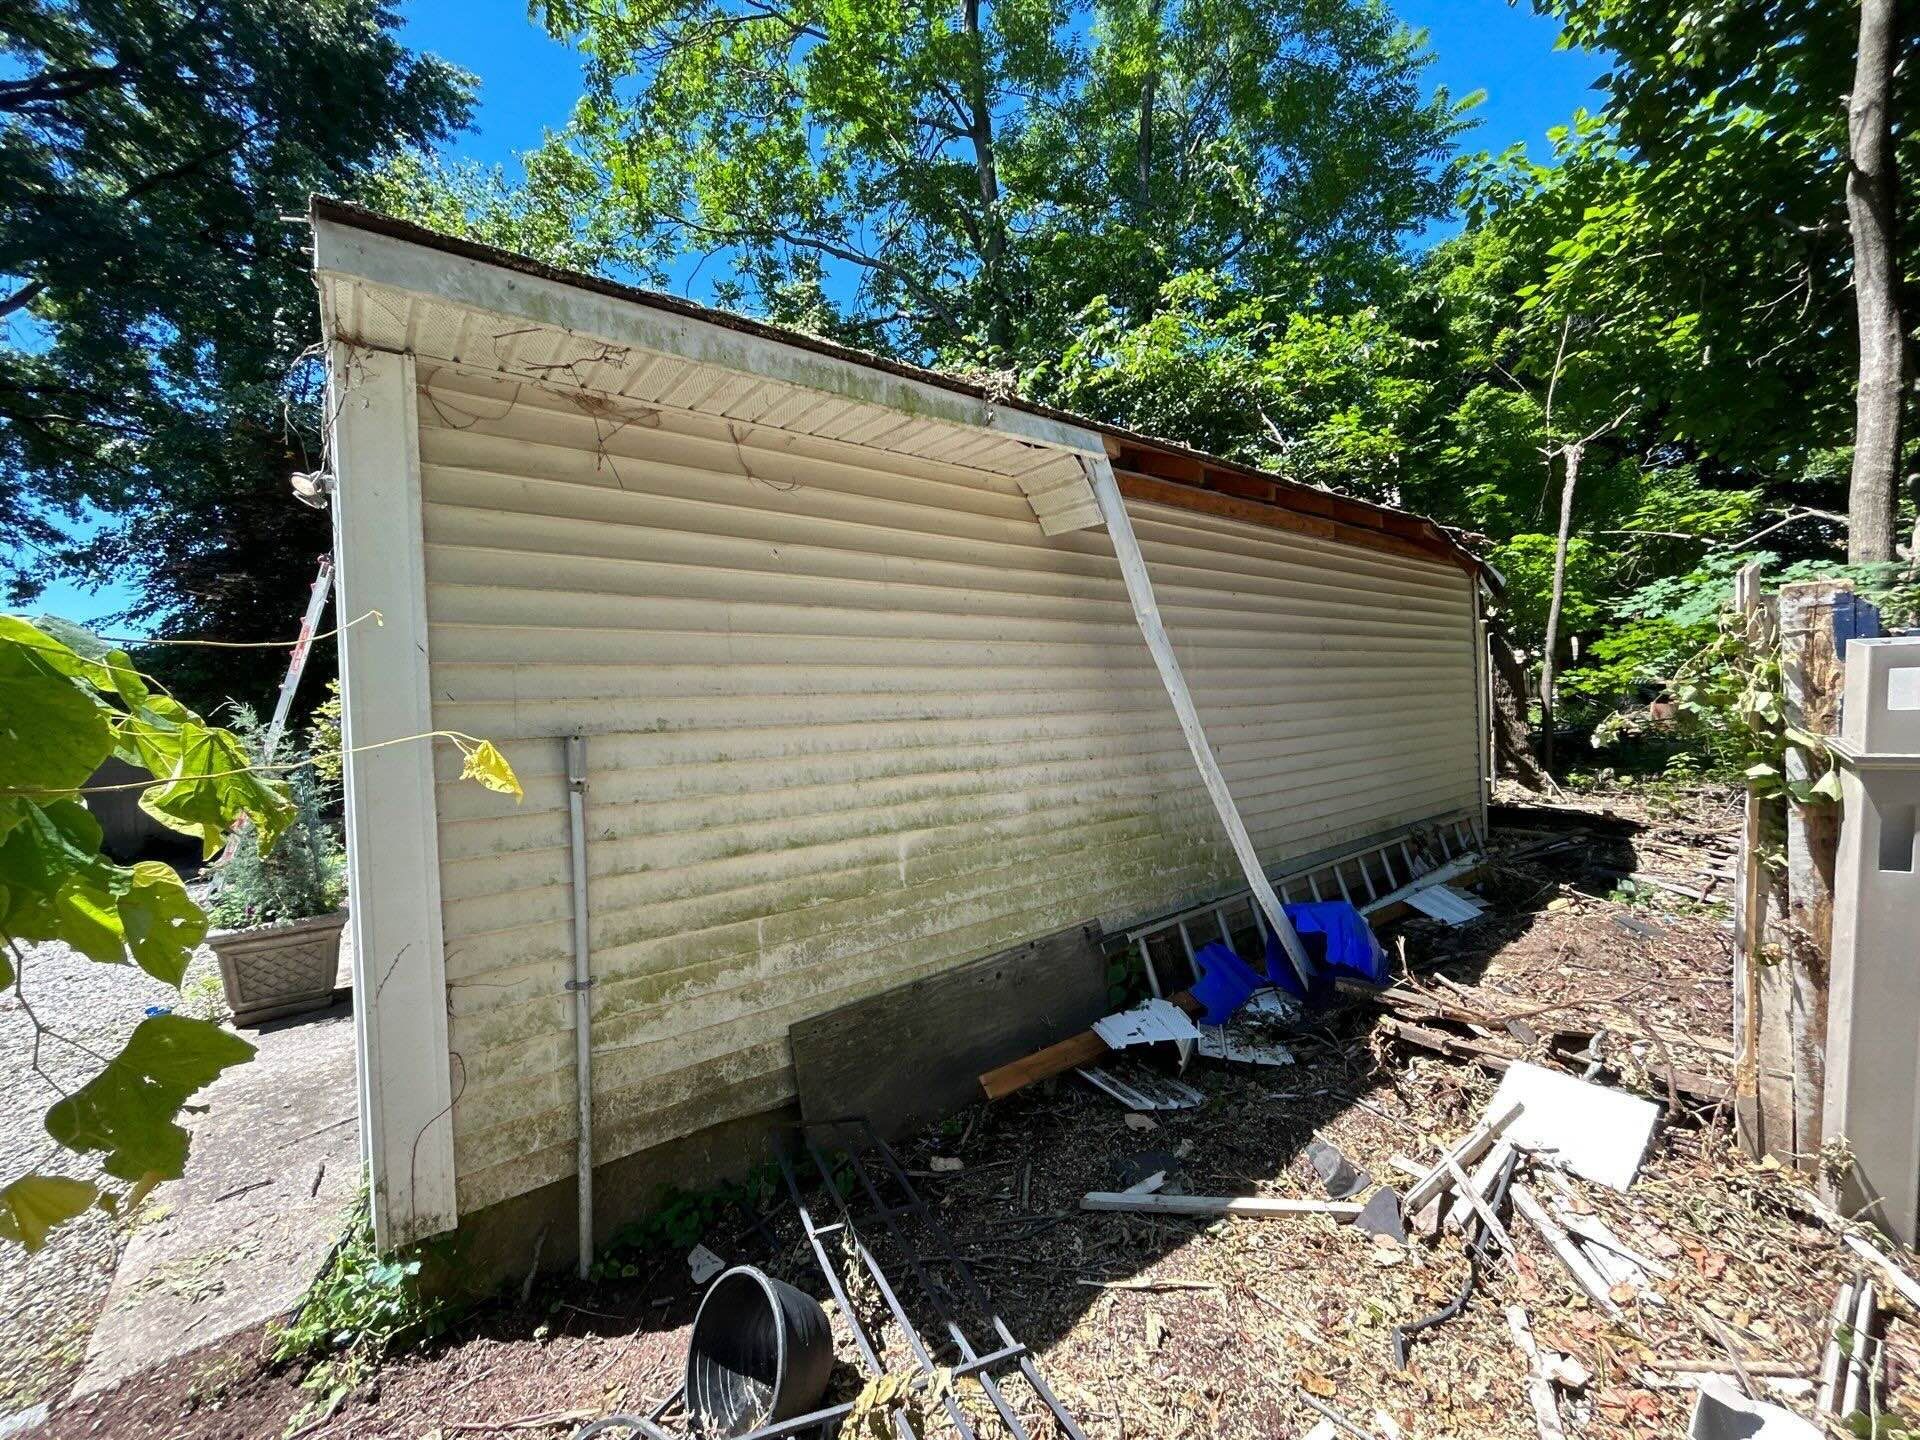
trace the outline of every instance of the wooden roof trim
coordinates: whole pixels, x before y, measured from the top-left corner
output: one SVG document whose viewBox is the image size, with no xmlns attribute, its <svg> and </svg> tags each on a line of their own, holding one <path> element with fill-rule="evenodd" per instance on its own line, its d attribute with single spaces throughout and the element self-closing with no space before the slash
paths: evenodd
<svg viewBox="0 0 1920 1440">
<path fill-rule="evenodd" d="M 1428 540 L 1405 537 L 1289 508 L 1282 502 L 1242 498 L 1198 486 L 1176 482 L 1116 467 L 1115 476 L 1122 494 L 1128 498 L 1223 517 L 1406 558 L 1440 562 L 1465 568 L 1471 561 L 1444 537 Z"/>
<path fill-rule="evenodd" d="M 1366 529 L 1379 530 L 1418 542 L 1437 542 L 1453 552 L 1458 549 L 1439 527 L 1420 516 L 1343 496 L 1207 456 L 1125 442 L 1108 447 L 1115 465 L 1158 478 L 1339 521 Z M 1471 558 L 1456 554 L 1456 560 Z"/>
</svg>

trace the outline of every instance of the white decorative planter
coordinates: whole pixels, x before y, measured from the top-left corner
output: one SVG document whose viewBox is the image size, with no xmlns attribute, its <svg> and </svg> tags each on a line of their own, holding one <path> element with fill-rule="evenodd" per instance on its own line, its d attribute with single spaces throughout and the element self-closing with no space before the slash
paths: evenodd
<svg viewBox="0 0 1920 1440">
<path fill-rule="evenodd" d="M 250 1025 L 327 1006 L 332 1000 L 339 959 L 340 935 L 348 917 L 345 908 L 329 914 L 284 924 L 212 933 L 207 938 L 220 963 L 225 993 L 236 1024 Z"/>
</svg>

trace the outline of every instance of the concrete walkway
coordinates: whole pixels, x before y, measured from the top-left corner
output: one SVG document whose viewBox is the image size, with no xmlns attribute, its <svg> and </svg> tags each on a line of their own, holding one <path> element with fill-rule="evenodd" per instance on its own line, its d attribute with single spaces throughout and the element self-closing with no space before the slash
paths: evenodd
<svg viewBox="0 0 1920 1440">
<path fill-rule="evenodd" d="M 254 1060 L 229 1072 L 195 1099 L 209 1108 L 193 1122 L 192 1151 L 184 1179 L 161 1187 L 148 1204 L 153 1217 L 137 1226 L 123 1253 L 73 1394 L 87 1395 L 138 1371 L 292 1311 L 327 1256 L 360 1183 L 353 1027 L 349 1007 L 343 1003 L 321 1012 L 240 1031 L 259 1048 Z"/>
</svg>

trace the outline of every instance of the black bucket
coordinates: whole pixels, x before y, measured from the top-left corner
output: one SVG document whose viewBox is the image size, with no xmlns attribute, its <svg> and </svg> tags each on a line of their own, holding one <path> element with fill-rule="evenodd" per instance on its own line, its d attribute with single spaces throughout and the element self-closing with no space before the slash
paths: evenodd
<svg viewBox="0 0 1920 1440">
<path fill-rule="evenodd" d="M 810 1295 L 745 1264 L 729 1269 L 716 1278 L 703 1298 L 694 1321 L 687 1357 L 685 1402 L 697 1434 L 716 1438 L 742 1435 L 759 1426 L 800 1416 L 815 1408 L 826 1390 L 833 1362 L 831 1330 L 825 1311 Z"/>
</svg>

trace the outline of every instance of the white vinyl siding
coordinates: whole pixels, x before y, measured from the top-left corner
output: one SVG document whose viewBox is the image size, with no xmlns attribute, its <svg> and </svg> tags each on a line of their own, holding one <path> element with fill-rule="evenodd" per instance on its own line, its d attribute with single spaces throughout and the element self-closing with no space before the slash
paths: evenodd
<svg viewBox="0 0 1920 1440">
<path fill-rule="evenodd" d="M 884 450 L 420 363 L 420 453 L 434 724 L 500 742 L 527 786 L 520 808 L 457 781 L 459 755 L 441 747 L 437 797 L 459 1208 L 466 1213 L 573 1173 L 575 1133 L 563 735 L 588 735 L 596 1158 L 603 1162 L 792 1098 L 786 1030 L 797 1019 L 1083 919 L 1124 922 L 1240 883 L 1137 626 L 1104 530 L 1044 537 L 1014 478 Z M 1479 803 L 1471 578 L 1450 563 L 1407 559 L 1159 505 L 1129 507 L 1197 707 L 1255 841 L 1268 864 Z"/>
</svg>

